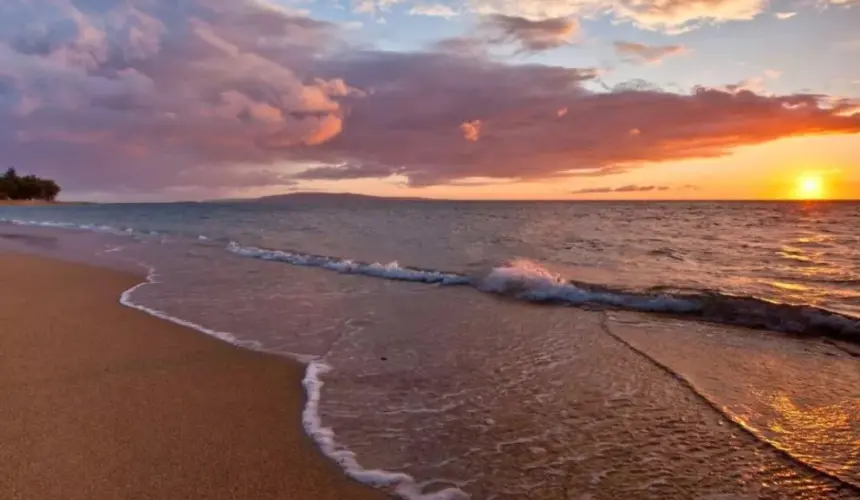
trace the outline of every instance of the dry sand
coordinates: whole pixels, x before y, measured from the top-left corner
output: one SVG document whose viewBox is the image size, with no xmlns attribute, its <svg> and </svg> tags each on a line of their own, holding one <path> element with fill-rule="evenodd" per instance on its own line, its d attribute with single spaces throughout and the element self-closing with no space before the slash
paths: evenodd
<svg viewBox="0 0 860 500">
<path fill-rule="evenodd" d="M 321 455 L 302 429 L 300 415 L 304 397 L 300 384 L 305 367 L 286 359 L 240 349 L 204 335 L 117 304 L 120 293 L 141 280 L 137 276 L 23 255 L 0 254 L 0 496 L 3 500 L 196 499 L 383 499 L 385 494 L 346 479 L 338 467 Z"/>
</svg>

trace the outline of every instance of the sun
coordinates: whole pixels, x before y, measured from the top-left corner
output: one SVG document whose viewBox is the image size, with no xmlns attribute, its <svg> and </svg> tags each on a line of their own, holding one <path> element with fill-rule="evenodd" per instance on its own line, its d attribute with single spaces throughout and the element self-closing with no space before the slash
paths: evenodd
<svg viewBox="0 0 860 500">
<path fill-rule="evenodd" d="M 796 179 L 795 196 L 797 199 L 810 200 L 822 199 L 825 194 L 825 186 L 821 175 L 814 173 L 804 173 Z"/>
</svg>

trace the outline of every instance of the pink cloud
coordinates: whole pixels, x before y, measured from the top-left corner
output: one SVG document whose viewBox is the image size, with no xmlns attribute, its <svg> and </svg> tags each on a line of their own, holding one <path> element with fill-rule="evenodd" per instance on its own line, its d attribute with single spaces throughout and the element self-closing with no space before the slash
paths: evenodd
<svg viewBox="0 0 860 500">
<path fill-rule="evenodd" d="M 646 185 L 642 186 L 638 185 L 623 185 L 625 186 L 613 187 L 583 188 L 569 192 L 572 194 L 595 194 L 618 193 L 634 193 L 641 192 L 664 191 L 671 189 L 669 186 L 659 185 Z"/>
<path fill-rule="evenodd" d="M 412 15 L 420 15 L 424 16 L 450 18 L 458 16 L 460 14 L 451 7 L 447 5 L 435 3 L 436 4 L 420 4 L 411 8 L 409 12 Z"/>
<path fill-rule="evenodd" d="M 460 129 L 465 139 L 472 142 L 477 142 L 480 138 L 481 130 L 483 125 L 481 120 L 474 120 L 469 122 L 465 122 L 460 125 Z"/>
<path fill-rule="evenodd" d="M 204 183 L 234 176 L 235 168 L 218 168 L 223 164 L 266 164 L 281 156 L 272 152 L 287 147 L 319 145 L 342 131 L 343 110 L 337 100 L 355 91 L 337 78 L 321 79 L 307 68 L 309 61 L 340 44 L 336 26 L 293 14 L 261 1 L 221 2 L 198 0 L 182 8 L 139 0 L 117 4 L 93 0 L 74 1 L 49 0 L 0 6 L 0 17 L 16 20 L 16 29 L 0 31 L 0 130 L 17 130 L 17 138 L 0 132 L 0 143 L 10 160 L 25 167 L 52 171 L 72 189 L 95 183 L 121 183 L 126 176 L 146 177 L 139 185 L 155 188 L 176 182 L 182 172 L 199 164 L 211 164 L 212 175 L 199 181 Z"/>
</svg>

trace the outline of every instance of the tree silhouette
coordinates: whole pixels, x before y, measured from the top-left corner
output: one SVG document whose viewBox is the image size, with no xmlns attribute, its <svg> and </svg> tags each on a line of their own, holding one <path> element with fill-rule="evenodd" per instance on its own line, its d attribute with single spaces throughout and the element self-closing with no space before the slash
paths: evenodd
<svg viewBox="0 0 860 500">
<path fill-rule="evenodd" d="M 2 177 L 0 177 L 0 200 L 6 199 L 13 200 L 42 200 L 52 202 L 56 199 L 61 190 L 60 186 L 54 181 L 50 179 L 43 179 L 33 175 L 19 176 L 15 168 L 8 168 Z"/>
</svg>

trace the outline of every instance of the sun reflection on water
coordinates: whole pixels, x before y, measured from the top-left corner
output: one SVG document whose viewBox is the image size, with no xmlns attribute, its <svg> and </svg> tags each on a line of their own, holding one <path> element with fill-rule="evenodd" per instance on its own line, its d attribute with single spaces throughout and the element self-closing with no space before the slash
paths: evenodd
<svg viewBox="0 0 860 500">
<path fill-rule="evenodd" d="M 774 411 L 774 417 L 768 422 L 767 427 L 773 434 L 772 438 L 783 448 L 793 455 L 814 466 L 828 472 L 841 475 L 847 473 L 860 476 L 860 398 L 844 400 L 834 404 L 814 405 L 805 405 L 793 400 L 786 394 L 780 392 L 772 395 L 768 403 Z M 842 450 L 839 461 L 822 462 L 819 457 L 828 455 L 821 453 L 821 448 L 836 448 Z"/>
</svg>

